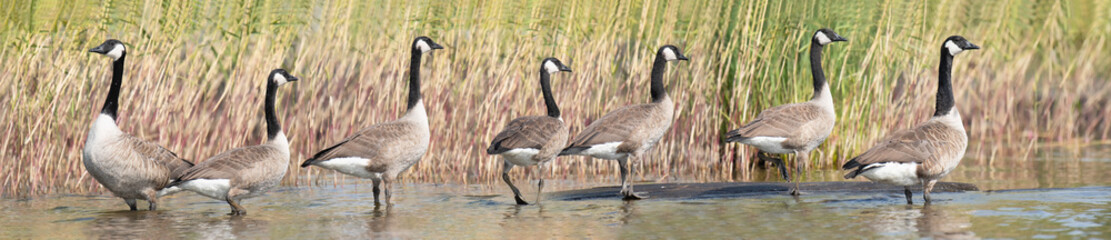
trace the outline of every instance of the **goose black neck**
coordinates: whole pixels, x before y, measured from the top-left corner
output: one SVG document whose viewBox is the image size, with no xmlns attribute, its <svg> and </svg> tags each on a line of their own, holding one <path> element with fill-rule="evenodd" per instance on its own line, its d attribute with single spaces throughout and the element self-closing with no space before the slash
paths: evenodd
<svg viewBox="0 0 1111 240">
<path fill-rule="evenodd" d="M 657 54 L 653 66 L 651 74 L 651 89 L 650 89 L 652 101 L 657 102 L 662 100 L 667 97 L 666 89 L 663 82 L 663 77 L 666 67 L 667 60 L 665 58 L 662 54 Z"/>
<path fill-rule="evenodd" d="M 823 68 L 821 63 L 822 53 L 823 46 L 815 41 L 816 42 L 812 42 L 810 50 L 810 63 L 812 71 L 813 79 L 813 84 L 814 94 L 812 99 L 818 98 L 826 84 L 826 79 Z"/>
<path fill-rule="evenodd" d="M 120 94 L 120 90 L 124 73 L 124 65 L 126 53 L 122 53 L 120 57 L 113 62 L 112 79 L 108 95 L 104 103 L 101 113 L 107 115 L 113 119 L 117 119 L 118 103 L 118 99 Z"/>
<path fill-rule="evenodd" d="M 543 96 L 547 111 L 547 116 L 557 118 L 561 116 L 560 108 L 559 109 L 551 91 L 550 80 L 550 73 L 541 68 L 540 73 L 540 80 L 541 88 Z"/>
<path fill-rule="evenodd" d="M 413 108 L 420 101 L 422 97 L 420 91 L 421 82 L 419 77 L 420 73 L 421 51 L 413 48 L 412 53 L 409 74 L 410 74 L 409 85 L 409 93 L 407 103 L 407 110 Z"/>
<path fill-rule="evenodd" d="M 267 129 L 268 139 L 272 140 L 281 132 L 281 128 L 279 120 L 276 114 L 275 108 L 275 104 L 278 85 L 272 78 L 268 79 L 268 83 L 266 88 L 265 103 L 264 109 L 267 125 Z"/>
<path fill-rule="evenodd" d="M 953 56 L 947 52 L 947 49 L 943 47 L 941 55 L 942 55 L 939 67 L 939 76 L 938 89 L 936 97 L 936 103 L 934 116 L 942 116 L 949 113 L 954 106 L 954 98 L 951 83 L 951 73 Z"/>
</svg>

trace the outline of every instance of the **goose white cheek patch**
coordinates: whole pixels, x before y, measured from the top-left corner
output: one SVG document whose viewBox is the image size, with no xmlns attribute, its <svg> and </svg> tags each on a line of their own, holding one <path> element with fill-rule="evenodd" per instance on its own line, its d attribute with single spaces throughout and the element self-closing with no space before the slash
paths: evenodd
<svg viewBox="0 0 1111 240">
<path fill-rule="evenodd" d="M 950 55 L 955 56 L 963 51 L 963 49 L 958 46 L 954 42 L 950 41 L 946 41 L 945 46 L 948 50 L 950 54 Z"/>
<path fill-rule="evenodd" d="M 549 73 L 555 73 L 559 71 L 560 71 L 558 66 L 553 62 L 551 61 L 546 61 L 544 65 L 545 70 Z"/>
<path fill-rule="evenodd" d="M 677 60 L 677 54 L 670 48 L 665 48 L 663 52 L 664 55 L 666 60 Z"/>
<path fill-rule="evenodd" d="M 108 56 L 114 59 L 115 60 L 121 58 L 125 50 L 125 47 L 119 44 L 116 44 L 113 49 L 106 54 Z"/>
<path fill-rule="evenodd" d="M 273 78 L 275 82 L 276 83 L 280 86 L 288 82 L 286 78 L 281 74 L 279 74 L 275 73 Z"/>
<path fill-rule="evenodd" d="M 815 34 L 815 39 L 817 39 L 819 44 L 824 46 L 825 45 L 831 43 L 832 41 L 827 35 L 821 32 L 819 32 Z"/>
<path fill-rule="evenodd" d="M 416 47 L 419 50 L 423 53 L 426 52 L 430 51 L 432 48 L 423 40 L 421 40 L 417 42 Z"/>
</svg>

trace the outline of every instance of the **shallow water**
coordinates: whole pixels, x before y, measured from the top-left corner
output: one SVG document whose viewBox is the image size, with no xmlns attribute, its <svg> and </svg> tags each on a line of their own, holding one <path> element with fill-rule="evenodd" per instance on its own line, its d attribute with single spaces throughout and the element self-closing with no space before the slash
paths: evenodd
<svg viewBox="0 0 1111 240">
<path fill-rule="evenodd" d="M 929 206 L 921 205 L 921 193 L 916 193 L 916 205 L 906 206 L 901 192 L 816 192 L 796 198 L 782 194 L 770 194 L 753 197 L 725 199 L 653 199 L 629 202 L 612 199 L 573 201 L 548 200 L 539 205 L 515 206 L 503 185 L 404 184 L 398 187 L 393 208 L 376 208 L 365 181 L 352 181 L 338 187 L 287 187 L 263 197 L 247 200 L 243 204 L 250 213 L 244 217 L 227 216 L 229 209 L 224 202 L 184 193 L 164 198 L 159 211 L 128 212 L 120 199 L 103 196 L 54 196 L 23 200 L 0 200 L 0 239 L 25 238 L 121 237 L 128 238 L 291 238 L 302 239 L 368 237 L 406 238 L 501 238 L 538 237 L 613 238 L 793 238 L 816 239 L 845 238 L 1111 238 L 1111 179 L 1106 177 L 1111 165 L 1105 154 L 1062 160 L 1031 160 L 1006 167 L 990 167 L 968 160 L 947 180 L 974 183 L 988 191 L 957 193 L 934 193 L 936 202 Z M 551 181 L 550 188 L 578 188 L 588 183 Z M 814 171 L 809 176 L 838 176 L 835 171 Z M 524 187 L 527 198 L 534 198 L 534 188 Z M 1035 188 L 1018 190 L 1000 189 Z"/>
</svg>

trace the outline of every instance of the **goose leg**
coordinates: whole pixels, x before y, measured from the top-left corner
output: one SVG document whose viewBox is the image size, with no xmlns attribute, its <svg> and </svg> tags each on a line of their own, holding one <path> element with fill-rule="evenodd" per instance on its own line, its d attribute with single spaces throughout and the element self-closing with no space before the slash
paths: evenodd
<svg viewBox="0 0 1111 240">
<path fill-rule="evenodd" d="M 387 207 L 392 206 L 392 200 L 391 202 L 392 192 L 392 186 L 395 179 L 396 175 L 387 173 L 388 174 L 384 174 L 383 182 L 384 190 L 383 188 L 384 193 L 385 205 L 386 203 Z"/>
<path fill-rule="evenodd" d="M 225 200 L 229 205 L 232 209 L 230 215 L 237 216 L 242 216 L 247 214 L 246 209 L 241 206 L 236 199 L 236 195 L 237 196 L 245 192 L 241 190 L 232 188 L 234 189 L 229 190 Z"/>
<path fill-rule="evenodd" d="M 129 206 L 131 212 L 132 211 L 137 211 L 136 199 L 124 199 L 126 204 Z"/>
<path fill-rule="evenodd" d="M 381 189 L 380 189 L 382 181 L 381 178 L 374 178 L 373 180 L 372 178 L 373 186 L 372 190 L 374 199 L 375 206 L 376 206 L 380 205 L 380 201 L 379 196 L 381 192 Z"/>
<path fill-rule="evenodd" d="M 148 209 L 149 211 L 153 211 L 157 210 L 158 200 L 157 191 L 156 191 L 152 189 L 148 189 L 145 193 L 149 204 Z"/>
<path fill-rule="evenodd" d="M 774 157 L 767 153 L 768 152 L 759 151 L 757 155 L 760 159 L 764 161 L 771 162 L 776 165 L 782 177 L 785 181 L 790 182 L 791 180 L 788 174 L 786 167 L 782 158 Z"/>
<path fill-rule="evenodd" d="M 538 166 L 538 170 L 537 174 L 538 180 L 538 187 L 536 199 L 536 203 L 539 204 L 541 200 L 543 191 L 544 183 L 545 165 L 548 165 L 545 163 L 539 163 Z"/>
<path fill-rule="evenodd" d="M 903 189 L 905 189 L 904 194 L 905 192 L 906 200 L 908 205 L 912 205 L 913 204 L 912 197 L 912 192 L 909 188 L 909 186 L 908 186 Z"/>
<path fill-rule="evenodd" d="M 790 190 L 790 194 L 796 196 L 801 195 L 800 186 L 803 168 L 803 164 L 808 160 L 808 152 L 801 152 L 796 154 L 796 165 L 795 176 L 796 180 L 794 189 Z"/>
<path fill-rule="evenodd" d="M 628 156 L 617 159 L 620 166 L 621 179 L 622 183 L 622 188 L 621 193 L 625 200 L 637 200 L 647 198 L 644 196 L 639 194 L 634 191 L 632 185 L 629 181 L 629 175 L 632 175 L 631 167 L 628 160 L 629 156 Z"/>
<path fill-rule="evenodd" d="M 930 180 L 925 184 L 924 189 L 924 199 L 926 204 L 932 203 L 931 202 L 931 200 L 930 193 L 935 184 L 936 184 L 937 180 Z"/>
<path fill-rule="evenodd" d="M 516 202 L 516 204 L 521 205 L 527 205 L 528 203 L 524 201 L 521 194 L 519 190 L 512 182 L 510 178 L 508 172 L 512 169 L 513 165 L 507 161 L 503 163 L 503 169 L 502 178 L 505 183 L 510 187 L 514 194 L 514 198 Z"/>
</svg>

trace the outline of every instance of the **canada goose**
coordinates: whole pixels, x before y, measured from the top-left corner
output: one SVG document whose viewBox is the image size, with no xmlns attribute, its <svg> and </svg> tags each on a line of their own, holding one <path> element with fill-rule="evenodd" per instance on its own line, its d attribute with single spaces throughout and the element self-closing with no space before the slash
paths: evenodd
<svg viewBox="0 0 1111 240">
<path fill-rule="evenodd" d="M 543 165 L 556 158 L 558 154 L 566 144 L 568 139 L 568 127 L 563 120 L 559 109 L 551 91 L 550 82 L 550 75 L 562 71 L 571 72 L 570 68 L 562 64 L 557 58 L 547 58 L 542 61 L 540 72 L 540 85 L 547 111 L 547 116 L 530 116 L 517 118 L 508 123 L 502 132 L 497 134 L 487 150 L 487 154 L 495 154 L 503 156 L 504 160 L 502 178 L 514 193 L 514 197 L 517 204 L 526 205 L 518 188 L 513 185 L 508 173 L 514 165 L 525 166 L 537 165 L 539 177 L 537 203 L 539 203 L 543 185 Z"/>
<path fill-rule="evenodd" d="M 759 149 L 757 156 L 764 160 L 773 162 L 777 165 L 781 175 L 785 180 L 790 181 L 785 164 L 782 158 L 767 156 L 771 154 L 796 154 L 796 187 L 790 190 L 790 195 L 799 195 L 799 186 L 802 163 L 809 159 L 808 154 L 825 140 L 830 134 L 834 126 L 836 115 L 833 105 L 832 97 L 822 68 L 821 61 L 822 50 L 825 45 L 835 42 L 847 40 L 831 30 L 823 28 L 815 32 L 811 40 L 810 53 L 810 61 L 813 78 L 814 95 L 810 101 L 778 106 L 762 111 L 750 122 L 736 129 L 726 133 L 725 142 L 738 142 L 755 147 Z"/>
<path fill-rule="evenodd" d="M 276 96 L 278 87 L 289 82 L 298 81 L 297 77 L 292 76 L 283 69 L 275 69 L 269 75 L 266 86 L 265 105 L 265 118 L 267 125 L 267 141 L 260 145 L 238 148 L 227 151 L 206 160 L 189 169 L 172 185 L 178 188 L 195 192 L 204 196 L 219 200 L 225 200 L 232 208 L 231 215 L 246 215 L 246 209 L 239 205 L 237 201 L 258 196 L 278 185 L 287 172 L 290 156 L 289 143 L 281 128 L 275 109 Z"/>
<path fill-rule="evenodd" d="M 415 39 L 411 46 L 411 59 L 409 73 L 409 89 L 406 114 L 397 120 L 370 126 L 319 152 L 300 166 L 307 167 L 313 165 L 359 177 L 372 179 L 375 204 L 379 203 L 380 186 L 384 181 L 386 205 L 390 204 L 392 183 L 396 180 L 399 174 L 418 162 L 428 149 L 430 138 L 430 133 L 426 111 L 421 98 L 420 87 L 420 62 L 422 54 L 443 47 L 424 36 Z"/>
<path fill-rule="evenodd" d="M 631 173 L 628 157 L 639 159 L 658 142 L 671 126 L 673 118 L 674 105 L 667 93 L 663 81 L 663 77 L 667 61 L 688 60 L 676 46 L 666 45 L 658 49 L 654 62 L 651 74 L 651 103 L 628 106 L 611 112 L 595 121 L 574 137 L 570 145 L 561 151 L 559 155 L 581 155 L 604 159 L 617 160 L 620 168 L 622 185 L 621 195 L 627 200 L 643 199 L 647 197 L 633 191 L 633 187 L 629 182 L 628 177 Z"/>
<path fill-rule="evenodd" d="M 951 73 L 953 57 L 965 50 L 980 49 L 960 36 L 950 36 L 941 47 L 941 54 L 935 112 L 928 120 L 912 129 L 896 132 L 862 154 L 852 159 L 843 165 L 843 170 L 853 170 L 844 176 L 847 179 L 863 176 L 873 181 L 905 187 L 904 191 L 908 205 L 912 203 L 912 194 L 909 187 L 918 184 L 924 184 L 924 199 L 928 204 L 931 200 L 930 193 L 937 180 L 945 176 L 958 165 L 964 154 L 967 146 L 967 136 L 958 110 L 954 108 L 955 105 L 951 82 Z"/>
<path fill-rule="evenodd" d="M 137 210 L 136 198 L 149 201 L 149 210 L 157 210 L 157 192 L 170 184 L 171 180 L 179 177 L 182 171 L 194 165 L 192 163 L 180 158 L 174 153 L 154 143 L 142 140 L 122 131 L 116 123 L 118 104 L 126 54 L 126 46 L 118 40 L 111 39 L 88 51 L 109 56 L 114 60 L 112 78 L 109 92 L 99 116 L 92 123 L 83 151 L 83 162 L 90 175 L 116 196 L 123 198 L 132 211 Z"/>
</svg>

